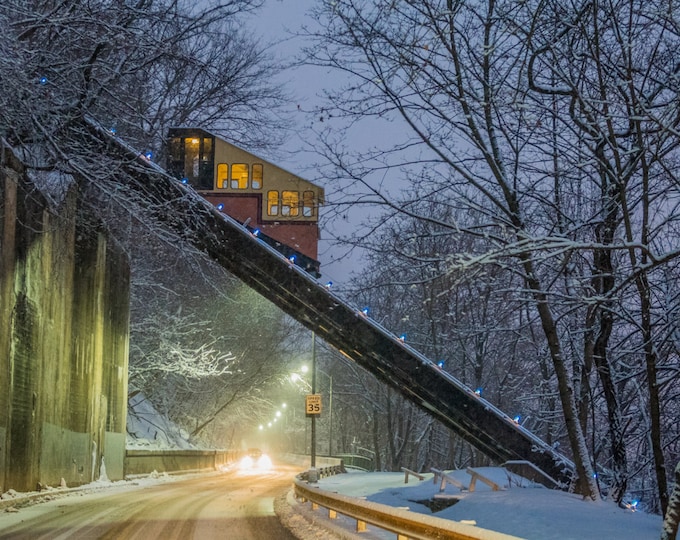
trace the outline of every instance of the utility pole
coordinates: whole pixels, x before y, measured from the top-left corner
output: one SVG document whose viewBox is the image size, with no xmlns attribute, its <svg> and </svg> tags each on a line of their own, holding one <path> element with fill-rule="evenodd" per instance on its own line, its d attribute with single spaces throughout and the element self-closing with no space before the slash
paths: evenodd
<svg viewBox="0 0 680 540">
<path fill-rule="evenodd" d="M 333 378 L 332 376 L 328 376 L 329 378 L 329 439 L 328 448 L 329 446 L 328 456 L 331 457 L 333 456 L 332 442 L 333 432 Z"/>
<path fill-rule="evenodd" d="M 316 465 L 316 414 L 311 414 L 311 460 L 310 464 L 312 469 L 315 469 Z M 312 394 L 316 394 L 316 373 L 317 369 L 316 364 L 316 349 L 315 345 L 316 341 L 314 331 L 312 331 Z"/>
</svg>

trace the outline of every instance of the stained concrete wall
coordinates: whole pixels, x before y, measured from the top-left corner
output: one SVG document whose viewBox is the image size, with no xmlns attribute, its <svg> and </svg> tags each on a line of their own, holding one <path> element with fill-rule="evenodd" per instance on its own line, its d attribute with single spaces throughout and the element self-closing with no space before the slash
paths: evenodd
<svg viewBox="0 0 680 540">
<path fill-rule="evenodd" d="M 206 471 L 214 471 L 232 464 L 244 456 L 244 451 L 230 450 L 135 450 L 129 449 L 126 454 L 125 461 L 125 474 L 128 478 L 136 476 L 147 475 L 152 472 L 167 473 Z"/>
<path fill-rule="evenodd" d="M 63 477 L 68 485 L 87 483 L 99 477 L 102 460 L 106 463 L 107 476 L 113 480 L 122 478 L 124 461 L 129 327 L 129 264 L 123 252 L 110 243 L 99 227 L 95 216 L 88 215 L 79 198 L 77 189 L 72 185 L 57 206 L 50 204 L 13 155 L 5 149 L 0 157 L 0 493 L 10 488 L 20 491 L 35 490 L 37 485 L 58 485 Z"/>
</svg>

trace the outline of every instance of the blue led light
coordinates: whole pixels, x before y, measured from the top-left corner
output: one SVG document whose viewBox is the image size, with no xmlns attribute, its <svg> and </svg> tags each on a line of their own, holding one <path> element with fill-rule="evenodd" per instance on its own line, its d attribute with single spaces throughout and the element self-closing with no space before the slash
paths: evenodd
<svg viewBox="0 0 680 540">
<path fill-rule="evenodd" d="M 219 203 L 217 206 L 217 209 L 221 211 L 224 209 L 224 205 L 223 203 Z"/>
<path fill-rule="evenodd" d="M 296 259 L 295 255 L 293 255 L 289 257 L 289 261 L 292 263 L 294 263 Z"/>
<path fill-rule="evenodd" d="M 257 236 L 256 237 L 260 234 L 260 230 L 258 229 L 254 229 L 252 232 L 253 236 Z"/>
<path fill-rule="evenodd" d="M 153 156 L 153 152 L 151 151 L 146 151 L 144 155 L 147 160 L 152 160 Z"/>
<path fill-rule="evenodd" d="M 477 387 L 479 388 L 475 389 L 474 393 L 479 396 L 481 396 L 482 392 L 482 388 L 481 387 Z"/>
<path fill-rule="evenodd" d="M 363 314 L 367 316 L 369 313 L 369 308 L 367 307 L 365 307 L 361 310 Z"/>
<path fill-rule="evenodd" d="M 333 285 L 332 281 L 328 281 L 325 285 L 326 289 L 331 289 L 332 285 Z"/>
<path fill-rule="evenodd" d="M 184 184 L 188 184 L 188 178 L 186 177 L 184 177 L 181 179 L 181 183 Z"/>
<path fill-rule="evenodd" d="M 41 85 L 45 85 L 49 82 L 48 81 L 47 77 L 43 76 L 41 78 L 40 76 L 39 82 Z"/>
<path fill-rule="evenodd" d="M 445 365 L 445 361 L 444 360 L 440 360 L 437 364 L 438 367 L 443 369 L 444 365 Z"/>
</svg>

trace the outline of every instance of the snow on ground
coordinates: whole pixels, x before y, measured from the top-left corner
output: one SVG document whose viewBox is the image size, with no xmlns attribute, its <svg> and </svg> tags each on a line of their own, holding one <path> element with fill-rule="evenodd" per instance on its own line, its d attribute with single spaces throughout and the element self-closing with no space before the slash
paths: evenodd
<svg viewBox="0 0 680 540">
<path fill-rule="evenodd" d="M 452 520 L 474 522 L 481 528 L 501 532 L 530 540 L 657 540 L 661 535 L 662 517 L 638 511 L 621 509 L 611 502 L 588 502 L 578 496 L 534 485 L 525 480 L 519 483 L 525 487 L 519 487 L 514 480 L 510 486 L 506 470 L 499 468 L 478 468 L 474 469 L 506 489 L 496 492 L 478 480 L 474 492 L 462 491 L 449 484 L 443 492 L 460 500 L 456 504 L 433 514 L 427 506 L 416 501 L 432 500 L 439 491 L 439 482 L 434 483 L 432 474 L 426 474 L 422 482 L 411 476 L 408 485 L 404 483 L 404 473 L 350 473 L 320 479 L 318 483 L 320 489 L 356 497 L 366 497 L 367 500 L 396 507 L 408 507 L 412 511 Z M 447 474 L 467 486 L 472 478 L 464 471 L 451 471 Z M 393 534 L 384 538 L 393 538 Z"/>
<path fill-rule="evenodd" d="M 478 481 L 474 492 L 461 491 L 448 484 L 443 493 L 460 500 L 451 507 L 434 513 L 420 501 L 430 501 L 439 491 L 439 483 L 433 483 L 431 474 L 425 474 L 425 480 L 420 481 L 411 476 L 408 485 L 404 483 L 404 473 L 364 473 L 355 472 L 319 479 L 318 484 L 320 489 L 352 496 L 395 507 L 408 507 L 411 511 L 457 521 L 473 522 L 479 527 L 531 540 L 656 540 L 661 536 L 662 517 L 637 511 L 620 509 L 610 502 L 598 502 L 584 501 L 581 497 L 532 485 L 524 479 L 519 487 L 514 481 L 509 487 L 505 470 L 500 468 L 477 468 L 482 474 L 506 488 L 502 491 L 495 491 Z M 177 481 L 197 474 L 170 476 L 153 472 L 147 477 L 126 481 L 111 482 L 102 480 L 74 489 L 57 488 L 39 493 L 3 493 L 0 500 L 0 512 L 4 512 L 3 525 L 9 526 L 13 519 L 20 520 L 26 515 L 18 513 L 11 517 L 5 513 L 15 513 L 13 505 L 28 497 L 46 501 L 59 496 L 98 497 L 109 491 L 134 489 L 159 483 Z M 314 512 L 295 502 L 289 493 L 289 513 L 286 522 L 300 538 L 326 538 L 331 536 L 317 529 L 320 523 L 342 530 L 336 537 L 354 538 L 355 521 L 341 516 L 332 522 L 321 509 Z M 380 531 L 369 525 L 369 531 L 360 535 L 363 540 L 394 540 L 394 534 Z M 469 485 L 470 477 L 465 471 L 451 471 L 447 473 L 465 485 Z M 314 526 L 295 514 L 302 510 L 305 515 L 313 515 Z M 42 505 L 31 506 L 30 512 L 40 513 Z M 218 472 L 199 475 L 222 474 Z"/>
<path fill-rule="evenodd" d="M 2 517 L 0 525 L 4 528 L 9 527 L 30 517 L 40 516 L 49 511 L 48 507 L 39 503 L 48 502 L 63 497 L 77 497 L 79 501 L 84 501 L 90 498 L 106 497 L 110 494 L 138 489 L 163 483 L 174 482 L 185 478 L 221 473 L 188 473 L 184 475 L 170 475 L 154 471 L 148 475 L 130 480 L 111 481 L 107 479 L 100 479 L 85 485 L 71 488 L 66 486 L 54 487 L 47 486 L 44 490 L 32 492 L 17 492 L 13 490 L 0 494 L 0 513 Z"/>
</svg>

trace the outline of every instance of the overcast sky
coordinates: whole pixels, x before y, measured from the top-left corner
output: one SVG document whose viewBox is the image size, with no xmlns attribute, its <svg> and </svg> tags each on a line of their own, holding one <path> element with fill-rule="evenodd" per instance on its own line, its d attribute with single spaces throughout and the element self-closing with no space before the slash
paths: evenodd
<svg viewBox="0 0 680 540">
<path fill-rule="evenodd" d="M 283 78 L 287 91 L 294 97 L 289 111 L 296 121 L 296 131 L 287 141 L 280 155 L 270 158 L 273 162 L 309 180 L 320 184 L 326 189 L 326 199 L 332 203 L 334 196 L 334 186 L 318 176 L 319 172 L 315 165 L 319 163 L 320 157 L 309 150 L 309 145 L 315 136 L 312 130 L 313 117 L 297 110 L 299 105 L 302 110 L 309 111 L 321 103 L 319 96 L 325 85 L 340 84 L 341 77 L 337 74 L 331 74 L 320 68 L 308 66 L 287 70 Z M 294 36 L 303 24 L 313 25 L 314 21 L 310 20 L 306 15 L 315 3 L 315 0 L 267 0 L 265 5 L 255 18 L 256 33 L 267 40 L 276 42 L 271 52 L 284 64 L 299 55 L 304 39 Z M 357 222 L 341 223 L 325 218 L 322 210 L 322 238 L 318 248 L 323 281 L 330 280 L 338 284 L 346 284 L 351 272 L 360 268 L 360 259 L 357 255 L 346 257 L 346 251 L 332 244 L 329 228 L 360 226 Z M 364 133 L 369 138 L 376 134 Z"/>
</svg>

